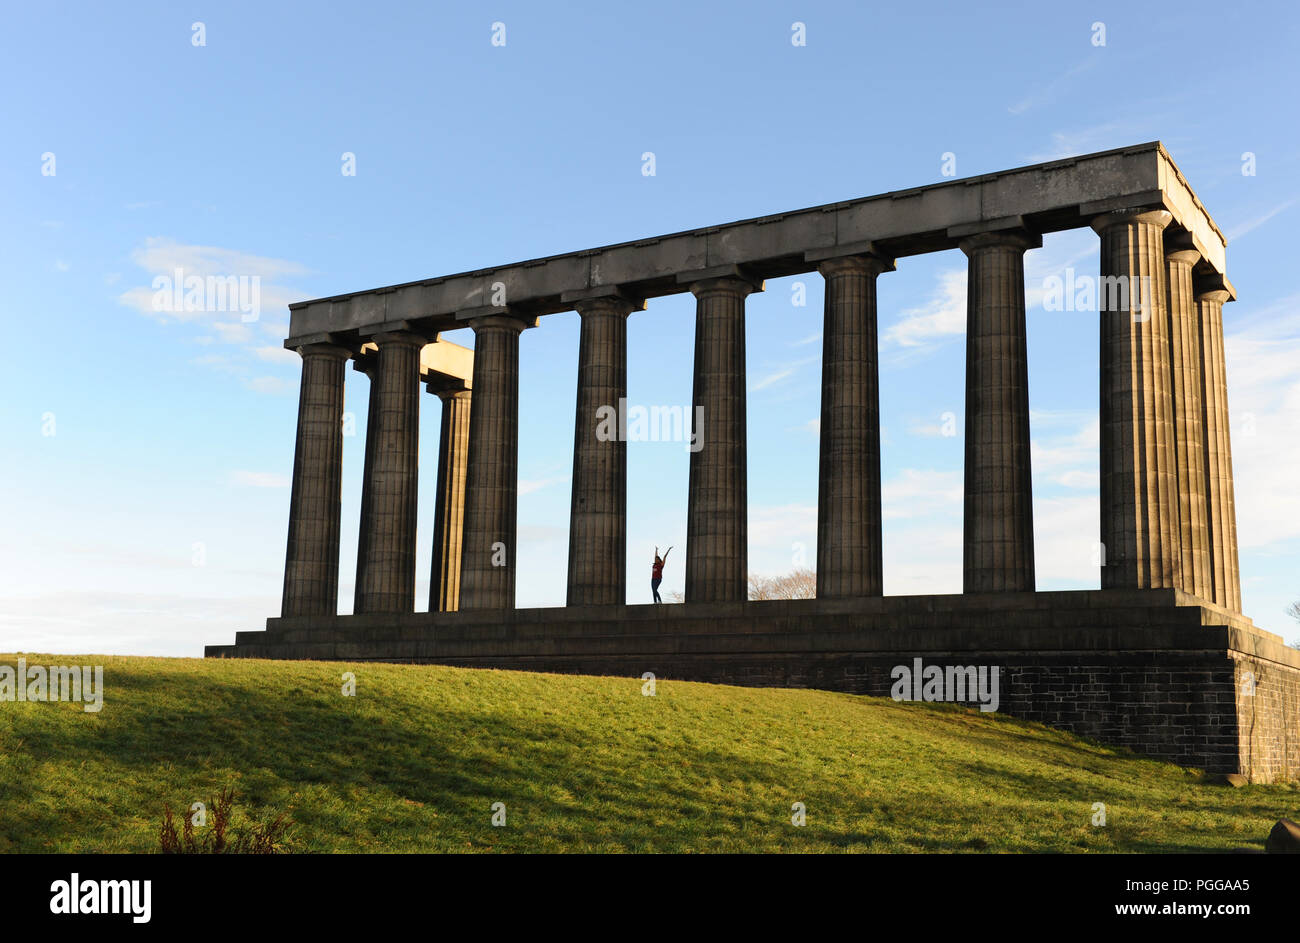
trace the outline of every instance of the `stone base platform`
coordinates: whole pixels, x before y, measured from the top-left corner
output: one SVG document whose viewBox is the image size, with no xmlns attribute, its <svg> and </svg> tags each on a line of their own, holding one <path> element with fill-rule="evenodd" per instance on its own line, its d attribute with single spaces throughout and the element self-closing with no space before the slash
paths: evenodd
<svg viewBox="0 0 1300 943">
<path fill-rule="evenodd" d="M 1238 615 L 1176 590 L 1095 590 L 1089 591 L 881 597 L 853 599 L 477 611 L 270 619 L 264 632 L 238 632 L 235 644 L 207 646 L 206 657 L 373 661 L 640 677 L 759 686 L 805 687 L 889 697 L 895 668 L 921 658 L 924 665 L 999 667 L 999 710 L 1154 757 L 1219 773 L 1240 772 L 1259 782 L 1300 779 L 1300 652 Z"/>
</svg>

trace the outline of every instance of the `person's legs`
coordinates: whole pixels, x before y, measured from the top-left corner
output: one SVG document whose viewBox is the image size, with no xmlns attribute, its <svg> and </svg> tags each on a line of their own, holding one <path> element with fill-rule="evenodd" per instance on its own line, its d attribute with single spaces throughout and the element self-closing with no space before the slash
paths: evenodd
<svg viewBox="0 0 1300 943">
<path fill-rule="evenodd" d="M 661 582 L 661 578 L 653 578 L 651 584 L 652 588 L 653 600 L 657 604 L 662 602 L 658 589 Z"/>
</svg>

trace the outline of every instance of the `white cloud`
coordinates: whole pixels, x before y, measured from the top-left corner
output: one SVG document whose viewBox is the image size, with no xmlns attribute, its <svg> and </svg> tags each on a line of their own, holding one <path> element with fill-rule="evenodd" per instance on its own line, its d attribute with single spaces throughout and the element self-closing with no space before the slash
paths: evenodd
<svg viewBox="0 0 1300 943">
<path fill-rule="evenodd" d="M 289 392 L 295 387 L 283 378 L 268 376 L 263 376 L 250 379 L 245 381 L 245 386 L 255 392 L 274 394 L 279 394 Z"/>
<path fill-rule="evenodd" d="M 1098 494 L 1034 499 L 1035 574 L 1038 588 L 1085 588 L 1100 586 L 1100 569 L 1093 559 L 1100 537 L 1100 504 Z"/>
<path fill-rule="evenodd" d="M 1048 481 L 1070 488 L 1099 488 L 1099 419 L 1095 414 L 1065 413 L 1053 416 L 1031 413 L 1031 466 L 1035 482 L 1039 484 Z M 1062 431 L 1062 418 L 1068 418 L 1070 425 Z"/>
<path fill-rule="evenodd" d="M 959 470 L 915 469 L 902 469 L 896 476 L 882 483 L 882 516 L 884 520 L 892 520 L 924 517 L 950 508 L 954 505 L 960 506 L 963 500 L 963 473 Z"/>
<path fill-rule="evenodd" d="M 233 643 L 235 631 L 257 626 L 270 613 L 278 612 L 279 600 L 275 595 L 222 598 L 203 598 L 188 594 L 77 592 L 63 592 L 40 596 L 10 596 L 0 601 L 0 636 L 10 651 L 74 654 L 118 654 L 202 657 L 204 644 Z"/>
<path fill-rule="evenodd" d="M 234 344 L 247 343 L 251 338 L 251 333 L 247 324 L 239 322 L 216 321 L 211 326 L 223 342 Z"/>
<path fill-rule="evenodd" d="M 275 363 L 296 364 L 300 359 L 298 354 L 281 346 L 266 346 L 255 348 L 253 352 L 259 359 Z"/>
<path fill-rule="evenodd" d="M 288 304 L 304 295 L 303 291 L 286 286 L 282 280 L 310 274 L 307 268 L 295 262 L 219 247 L 181 244 L 169 239 L 151 237 L 130 253 L 133 261 L 150 275 L 149 284 L 130 287 L 118 296 L 119 303 L 164 323 L 174 320 L 203 326 L 204 334 L 189 339 L 202 345 L 218 341 L 239 349 L 236 356 L 220 360 L 204 358 L 194 362 L 210 365 L 241 377 L 246 388 L 259 392 L 282 393 L 290 386 L 283 379 L 268 376 L 250 377 L 253 359 L 276 365 L 294 366 L 298 359 L 289 351 L 266 345 L 266 337 L 281 338 L 289 331 Z M 156 305 L 155 279 L 161 276 L 169 280 L 162 286 L 164 291 L 192 276 L 222 281 L 206 286 L 213 296 L 203 298 L 202 310 L 174 310 L 172 305 Z"/>
<path fill-rule="evenodd" d="M 817 507 L 814 503 L 771 506 L 751 506 L 748 511 L 748 566 L 752 573 L 786 573 L 798 566 L 815 569 L 817 529 Z"/>
<path fill-rule="evenodd" d="M 291 481 L 289 476 L 277 473 L 237 470 L 232 473 L 232 480 L 235 485 L 260 488 L 290 488 Z"/>
<path fill-rule="evenodd" d="M 1232 314 L 1233 304 L 1224 308 L 1230 323 L 1225 336 L 1231 438 L 1239 544 L 1241 548 L 1262 548 L 1300 537 L 1300 488 L 1296 488 L 1296 469 L 1300 467 L 1300 325 L 1300 292 L 1281 299 L 1243 318 Z"/>
<path fill-rule="evenodd" d="M 310 270 L 295 262 L 219 247 L 181 244 L 169 239 L 150 236 L 143 246 L 132 251 L 131 257 L 140 267 L 153 274 L 172 274 L 178 267 L 187 274 L 208 275 L 241 275 L 256 276 L 269 281 L 308 274 Z"/>
<path fill-rule="evenodd" d="M 931 350 L 938 342 L 950 337 L 964 334 L 966 326 L 966 295 L 967 273 L 965 268 L 942 271 L 938 276 L 938 283 L 927 302 L 922 306 L 905 310 L 899 320 L 886 329 L 883 336 L 883 342 L 913 351 Z"/>
<path fill-rule="evenodd" d="M 518 485 L 518 494 L 521 496 L 533 493 L 556 484 L 569 481 L 569 476 L 564 475 L 546 478 L 530 480 L 519 480 Z"/>
</svg>

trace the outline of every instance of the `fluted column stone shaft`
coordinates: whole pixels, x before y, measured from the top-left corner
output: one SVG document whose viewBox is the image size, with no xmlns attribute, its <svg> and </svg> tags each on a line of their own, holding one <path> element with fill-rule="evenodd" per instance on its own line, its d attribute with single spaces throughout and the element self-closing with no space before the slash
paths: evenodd
<svg viewBox="0 0 1300 943">
<path fill-rule="evenodd" d="M 378 385 L 376 378 L 377 356 L 373 351 L 358 355 L 354 363 L 354 368 L 365 375 L 369 382 L 367 418 L 364 449 L 360 513 L 353 608 L 354 614 L 362 611 L 361 597 L 364 584 L 364 575 L 367 558 L 366 544 L 370 531 L 370 516 L 371 490 L 369 486 L 373 465 L 374 447 L 374 434 L 378 424 L 369 418 L 378 415 L 377 399 Z"/>
<path fill-rule="evenodd" d="M 1172 246 L 1166 239 L 1166 254 L 1171 376 L 1171 393 L 1174 417 L 1175 467 L 1181 540 L 1179 546 L 1182 590 L 1211 600 L 1209 531 L 1207 513 L 1202 394 L 1202 344 L 1193 289 L 1193 268 L 1201 255 L 1195 250 Z"/>
<path fill-rule="evenodd" d="M 370 493 L 361 500 L 368 510 L 359 542 L 364 549 L 364 563 L 359 565 L 363 579 L 357 607 L 358 613 L 402 613 L 414 610 L 418 463 L 420 352 L 427 342 L 425 338 L 407 331 L 378 334 L 374 339 L 378 347 L 373 409 L 367 421 L 374 426 L 370 472 L 363 485 Z"/>
<path fill-rule="evenodd" d="M 880 596 L 883 592 L 879 392 L 876 279 L 879 273 L 894 270 L 893 262 L 876 256 L 860 255 L 825 260 L 817 266 L 825 281 L 820 429 L 817 552 L 817 598 Z"/>
<path fill-rule="evenodd" d="M 446 390 L 437 392 L 442 404 L 442 413 L 440 430 L 429 607 L 430 612 L 456 611 L 459 607 L 463 528 L 468 460 L 468 448 L 473 394 L 468 390 Z"/>
<path fill-rule="evenodd" d="M 757 287 L 745 278 L 727 276 L 702 279 L 689 285 L 697 300 L 692 407 L 693 421 L 702 414 L 690 459 L 685 586 L 686 602 L 740 601 L 747 598 L 747 518 L 745 297 Z"/>
<path fill-rule="evenodd" d="M 1026 323 L 1023 256 L 1026 250 L 1041 245 L 1039 236 L 1018 229 L 972 235 L 958 244 L 968 257 L 963 556 L 963 586 L 966 593 L 1035 590 L 1035 580 Z"/>
<path fill-rule="evenodd" d="M 1105 557 L 1100 580 L 1103 588 L 1175 588 L 1181 583 L 1180 532 L 1177 497 L 1166 278 L 1162 233 L 1173 217 L 1165 210 L 1141 210 L 1110 214 L 1093 221 L 1092 226 L 1100 234 L 1102 284 L 1097 296 L 1100 310 L 1100 453 L 1101 535 Z"/>
<path fill-rule="evenodd" d="M 313 344 L 297 348 L 302 360 L 302 368 L 281 616 L 331 616 L 337 614 L 342 472 L 342 421 L 345 367 L 351 353 L 345 348 L 329 344 Z"/>
<path fill-rule="evenodd" d="M 474 403 L 471 411 L 464 528 L 462 543 L 460 609 L 512 609 L 515 603 L 515 584 L 518 476 L 519 336 L 526 323 L 507 315 L 490 315 L 470 321 L 475 331 L 473 378 Z"/>
<path fill-rule="evenodd" d="M 626 601 L 627 445 L 620 433 L 619 411 L 627 394 L 627 317 L 636 306 L 631 301 L 615 296 L 604 296 L 579 302 L 576 306 L 581 319 L 577 385 L 568 566 L 567 605 L 623 605 Z"/>
<path fill-rule="evenodd" d="M 1226 368 L 1223 337 L 1223 304 L 1231 299 L 1230 293 L 1222 288 L 1199 286 L 1195 288 L 1198 326 L 1202 345 L 1202 412 L 1205 448 L 1205 468 L 1209 537 L 1210 579 L 1213 602 L 1233 611 L 1240 611 L 1241 603 L 1234 491 L 1227 395 Z"/>
</svg>

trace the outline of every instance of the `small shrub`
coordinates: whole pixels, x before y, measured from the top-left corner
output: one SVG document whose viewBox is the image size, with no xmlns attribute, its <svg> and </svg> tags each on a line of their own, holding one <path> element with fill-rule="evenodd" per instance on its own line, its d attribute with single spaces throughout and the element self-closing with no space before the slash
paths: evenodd
<svg viewBox="0 0 1300 943">
<path fill-rule="evenodd" d="M 217 798 L 210 803 L 211 824 L 197 835 L 190 815 L 183 815 L 180 834 L 178 834 L 170 805 L 165 802 L 163 819 L 160 831 L 160 852 L 166 854 L 274 854 L 288 852 L 286 846 L 292 823 L 285 812 L 268 821 L 251 823 L 239 828 L 232 828 L 232 813 L 235 802 L 234 787 L 226 787 L 219 792 Z"/>
</svg>

